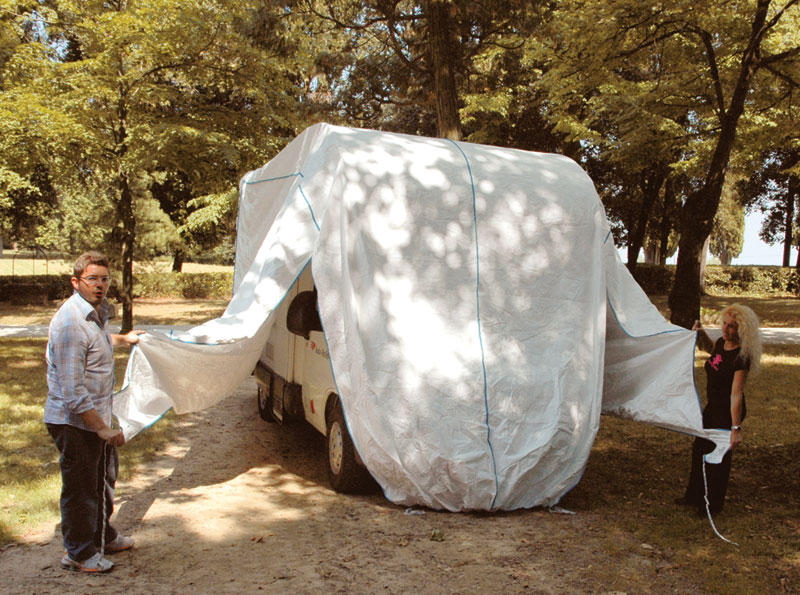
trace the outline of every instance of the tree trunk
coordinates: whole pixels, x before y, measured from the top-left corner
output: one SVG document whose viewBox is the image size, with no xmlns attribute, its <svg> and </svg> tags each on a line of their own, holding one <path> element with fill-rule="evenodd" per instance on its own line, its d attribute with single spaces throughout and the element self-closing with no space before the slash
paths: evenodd
<svg viewBox="0 0 800 595">
<path fill-rule="evenodd" d="M 676 183 L 674 178 L 669 178 L 665 184 L 663 207 L 660 225 L 660 232 L 658 254 L 658 263 L 662 266 L 666 264 L 667 255 L 669 247 L 669 237 L 672 225 L 669 214 L 670 206 L 675 199 Z"/>
<path fill-rule="evenodd" d="M 438 135 L 442 138 L 457 140 L 462 140 L 462 133 L 458 108 L 458 96 L 455 82 L 456 46 L 452 38 L 452 33 L 449 3 L 441 0 L 429 0 L 426 4 L 426 10 L 429 27 L 429 43 L 433 73 L 434 88 L 437 114 L 437 123 Z"/>
<path fill-rule="evenodd" d="M 172 271 L 175 272 L 182 272 L 182 266 L 184 262 L 185 255 L 183 251 L 178 248 L 175 253 L 173 258 Z"/>
<path fill-rule="evenodd" d="M 644 242 L 648 221 L 653 207 L 666 177 L 666 169 L 656 166 L 642 171 L 640 185 L 642 193 L 642 201 L 634 228 L 629 238 L 628 267 L 633 275 L 637 264 L 638 256 Z"/>
<path fill-rule="evenodd" d="M 668 300 L 671 313 L 670 321 L 689 329 L 700 316 L 700 261 L 701 251 L 710 233 L 720 200 L 723 185 L 740 118 L 744 111 L 745 99 L 750 90 L 755 70 L 754 66 L 770 2 L 766 0 L 759 0 L 752 22 L 749 44 L 742 56 L 740 71 L 728 109 L 720 105 L 720 130 L 715 149 L 703 185 L 688 197 L 682 209 L 681 220 L 681 236 L 674 284 Z"/>
<path fill-rule="evenodd" d="M 793 245 L 793 229 L 795 216 L 795 198 L 800 191 L 800 179 L 795 176 L 790 176 L 788 182 L 787 196 L 785 212 L 785 226 L 783 260 L 782 266 L 789 267 L 790 263 L 791 249 Z"/>
<path fill-rule="evenodd" d="M 121 241 L 122 283 L 120 294 L 122 305 L 122 320 L 120 332 L 124 334 L 130 331 L 133 326 L 132 308 L 133 270 L 136 219 L 133 208 L 133 197 L 128 174 L 124 168 L 123 161 L 127 151 L 127 108 L 124 87 L 120 84 L 117 111 L 118 122 L 116 133 L 116 146 L 115 155 L 117 159 L 117 184 L 119 194 L 117 208 L 119 221 L 122 225 Z M 119 74 L 121 78 L 124 70 L 120 61 Z"/>
<path fill-rule="evenodd" d="M 627 259 L 627 268 L 633 273 L 636 267 L 641 246 L 635 246 L 633 242 L 629 238 L 628 244 L 626 249 Z"/>
<path fill-rule="evenodd" d="M 699 277 L 699 288 L 701 296 L 705 294 L 705 273 L 707 262 L 708 253 L 710 241 L 710 236 L 708 236 L 705 241 L 702 248 L 700 256 Z"/>
<path fill-rule="evenodd" d="M 122 223 L 122 239 L 121 246 L 122 268 L 122 286 L 120 294 L 122 305 L 122 314 L 121 333 L 126 333 L 133 328 L 132 310 L 133 266 L 133 255 L 135 236 L 135 218 L 133 210 L 133 199 L 127 174 L 120 172 L 118 180 L 120 195 L 118 209 L 119 216 Z"/>
</svg>

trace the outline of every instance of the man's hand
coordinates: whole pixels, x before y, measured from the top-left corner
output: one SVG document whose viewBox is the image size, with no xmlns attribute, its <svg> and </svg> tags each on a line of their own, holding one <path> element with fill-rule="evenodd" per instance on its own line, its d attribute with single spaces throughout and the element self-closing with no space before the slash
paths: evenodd
<svg viewBox="0 0 800 595">
<path fill-rule="evenodd" d="M 130 346 L 136 345 L 139 341 L 139 336 L 147 331 L 141 330 L 137 330 L 135 329 L 125 334 L 112 334 L 112 344 L 115 346 L 125 345 Z"/>
<path fill-rule="evenodd" d="M 108 426 L 94 408 L 80 414 L 86 424 L 103 440 L 114 446 L 122 446 L 125 442 L 124 434 L 121 429 L 114 429 Z"/>
<path fill-rule="evenodd" d="M 106 428 L 101 429 L 96 432 L 99 437 L 113 446 L 122 446 L 125 442 L 124 433 L 119 429 L 114 429 L 106 427 Z"/>
</svg>

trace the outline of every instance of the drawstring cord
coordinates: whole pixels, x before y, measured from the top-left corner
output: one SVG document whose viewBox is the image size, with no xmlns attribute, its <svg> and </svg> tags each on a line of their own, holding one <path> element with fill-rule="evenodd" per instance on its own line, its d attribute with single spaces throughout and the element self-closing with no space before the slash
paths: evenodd
<svg viewBox="0 0 800 595">
<path fill-rule="evenodd" d="M 739 548 L 739 544 L 725 537 L 717 530 L 710 511 L 710 503 L 708 495 L 708 489 L 706 471 L 706 464 L 705 457 L 703 457 L 702 466 L 704 485 L 704 498 L 706 513 L 712 528 L 715 533 L 720 539 Z"/>
<path fill-rule="evenodd" d="M 105 441 L 103 445 L 102 468 L 102 483 L 100 489 L 100 496 L 102 500 L 101 535 L 100 554 L 102 559 L 104 553 L 107 521 L 106 516 L 106 495 L 106 488 L 107 462 L 107 455 L 109 444 Z"/>
</svg>

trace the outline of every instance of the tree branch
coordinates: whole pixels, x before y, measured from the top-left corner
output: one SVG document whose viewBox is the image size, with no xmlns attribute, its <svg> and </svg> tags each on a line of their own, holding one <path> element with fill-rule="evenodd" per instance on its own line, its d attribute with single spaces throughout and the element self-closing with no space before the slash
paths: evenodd
<svg viewBox="0 0 800 595">
<path fill-rule="evenodd" d="M 781 71 L 775 68 L 770 65 L 765 65 L 764 69 L 772 73 L 772 74 L 788 83 L 791 87 L 800 88 L 800 79 L 795 79 L 788 74 Z"/>
<path fill-rule="evenodd" d="M 756 67 L 768 65 L 796 56 L 800 56 L 800 45 L 786 51 L 760 58 L 756 63 Z"/>
<path fill-rule="evenodd" d="M 707 31 L 699 29 L 694 29 L 694 31 L 700 38 L 704 44 L 706 57 L 711 73 L 713 81 L 716 100 L 718 107 L 718 116 L 721 120 L 725 112 L 725 100 L 716 59 L 716 57 L 711 34 Z"/>
</svg>

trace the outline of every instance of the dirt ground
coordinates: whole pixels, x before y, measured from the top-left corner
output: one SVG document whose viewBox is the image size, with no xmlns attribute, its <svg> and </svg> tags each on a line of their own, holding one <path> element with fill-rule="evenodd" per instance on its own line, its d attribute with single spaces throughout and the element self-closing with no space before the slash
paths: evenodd
<svg viewBox="0 0 800 595">
<path fill-rule="evenodd" d="M 261 421 L 256 412 L 255 385 L 250 379 L 231 397 L 211 410 L 178 418 L 178 438 L 133 478 L 120 478 L 114 526 L 136 539 L 135 549 L 114 555 L 115 569 L 107 575 L 88 576 L 60 569 L 61 535 L 51 524 L 26 537 L 26 544 L 7 546 L 0 554 L 0 593 L 95 593 L 99 592 L 176 593 L 191 590 L 202 593 L 282 592 L 305 593 L 448 593 L 527 592 L 542 593 L 697 592 L 691 581 L 665 554 L 623 532 L 609 536 L 596 528 L 595 512 L 560 513 L 539 509 L 493 514 L 439 512 L 394 506 L 379 492 L 351 497 L 333 492 L 327 483 L 324 439 L 308 426 L 279 426 Z"/>
</svg>

